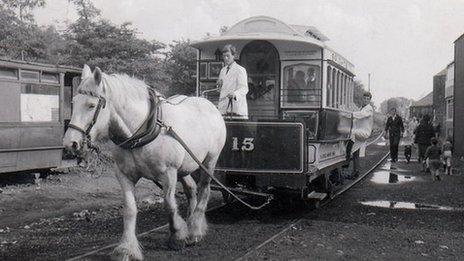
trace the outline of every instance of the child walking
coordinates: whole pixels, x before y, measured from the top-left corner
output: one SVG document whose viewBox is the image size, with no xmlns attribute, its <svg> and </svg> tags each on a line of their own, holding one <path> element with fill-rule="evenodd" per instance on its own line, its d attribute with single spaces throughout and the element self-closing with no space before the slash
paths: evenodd
<svg viewBox="0 0 464 261">
<path fill-rule="evenodd" d="M 438 145 L 438 140 L 434 136 L 431 140 L 432 145 L 428 147 L 425 154 L 425 158 L 429 169 L 432 175 L 432 179 L 435 180 L 440 180 L 441 159 L 441 153 L 442 155 L 441 149 Z"/>
<path fill-rule="evenodd" d="M 451 175 L 452 174 L 451 171 L 452 155 L 452 151 L 453 147 L 452 142 L 451 144 L 452 138 L 450 137 L 448 137 L 446 141 L 443 145 L 442 148 L 443 152 L 444 164 L 444 169 L 447 175 Z"/>
</svg>

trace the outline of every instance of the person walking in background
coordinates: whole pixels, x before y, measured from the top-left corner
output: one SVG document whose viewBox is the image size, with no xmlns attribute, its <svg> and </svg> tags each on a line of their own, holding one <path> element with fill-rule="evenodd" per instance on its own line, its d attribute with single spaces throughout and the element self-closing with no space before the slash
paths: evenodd
<svg viewBox="0 0 464 261">
<path fill-rule="evenodd" d="M 425 171 L 425 153 L 427 148 L 430 144 L 431 140 L 431 138 L 435 136 L 435 133 L 432 125 L 430 122 L 430 116 L 428 115 L 424 115 L 416 129 L 414 131 L 415 136 L 414 143 L 418 144 L 418 161 L 423 164 L 423 171 Z"/>
<path fill-rule="evenodd" d="M 427 163 L 427 166 L 430 170 L 432 177 L 433 180 L 440 180 L 441 159 L 441 155 L 442 153 L 441 149 L 438 145 L 438 140 L 436 137 L 432 137 L 431 140 L 431 144 L 427 149 L 425 154 L 425 158 Z"/>
<path fill-rule="evenodd" d="M 392 108 L 390 112 L 390 116 L 388 117 L 385 129 L 386 133 L 389 135 L 390 151 L 391 162 L 396 162 L 398 159 L 398 149 L 400 141 L 404 131 L 404 127 L 402 118 L 398 115 L 397 114 L 396 108 Z"/>
<path fill-rule="evenodd" d="M 444 169 L 447 175 L 451 175 L 452 174 L 451 172 L 452 154 L 453 147 L 452 142 L 452 138 L 450 137 L 448 137 L 442 147 L 444 163 Z"/>
</svg>

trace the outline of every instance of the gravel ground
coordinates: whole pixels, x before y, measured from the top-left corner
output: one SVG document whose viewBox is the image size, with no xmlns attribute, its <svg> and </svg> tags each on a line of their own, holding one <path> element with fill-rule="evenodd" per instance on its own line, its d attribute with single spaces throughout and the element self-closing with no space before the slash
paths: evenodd
<svg viewBox="0 0 464 261">
<path fill-rule="evenodd" d="M 270 243 L 249 258 L 251 260 L 286 260 L 290 259 L 301 260 L 462 260 L 464 256 L 464 188 L 464 179 L 463 175 L 442 176 L 442 181 L 432 181 L 431 176 L 420 171 L 420 165 L 416 162 L 408 163 L 401 161 L 393 164 L 387 163 L 382 167 L 386 171 L 373 173 L 346 193 L 318 211 L 309 212 L 303 221 L 291 229 L 283 236 Z M 370 201 L 387 201 L 384 207 L 367 206 L 360 203 Z M 391 173 L 399 174 L 398 180 L 403 182 L 389 183 L 397 178 L 378 178 Z M 435 209 L 439 206 L 452 208 L 440 210 Z M 407 209 L 413 206 L 417 209 Z M 387 184 L 378 184 L 383 181 Z"/>
<path fill-rule="evenodd" d="M 122 200 L 119 185 L 109 170 L 100 175 L 92 175 L 74 170 L 68 173 L 53 176 L 35 183 L 3 187 L 3 192 L 0 202 L 0 209 L 3 209 L 0 225 L 0 260 L 61 260 L 83 254 L 98 248 L 118 242 L 122 231 L 122 218 L 119 212 Z M 206 214 L 211 227 L 204 241 L 197 245 L 180 251 L 171 251 L 166 247 L 167 229 L 151 233 L 140 239 L 147 260 L 159 259 L 164 260 L 216 260 L 220 259 L 231 260 L 242 255 L 252 248 L 281 230 L 295 219 L 308 214 L 308 221 L 329 223 L 334 222 L 323 218 L 325 211 L 340 212 L 346 211 L 347 206 L 335 202 L 321 210 L 313 211 L 300 207 L 277 204 L 260 211 L 251 211 L 238 204 L 231 204 Z M 138 231 L 142 232 L 163 225 L 167 222 L 166 214 L 162 205 L 154 195 L 159 195 L 160 191 L 149 181 L 141 181 L 137 187 L 137 196 L 140 209 L 138 221 Z M 372 146 L 368 151 L 368 160 L 363 160 L 364 169 L 383 156 L 384 148 Z M 109 260 L 108 254 L 111 249 L 81 259 L 84 260 Z M 217 205 L 221 200 L 220 193 L 214 192 L 209 206 Z M 291 254 L 291 248 L 273 256 L 277 259 L 287 259 L 285 253 Z M 184 195 L 178 196 L 180 207 L 185 207 Z M 316 235 L 321 231 L 316 231 L 312 235 Z M 334 215 L 328 212 L 327 216 Z"/>
</svg>

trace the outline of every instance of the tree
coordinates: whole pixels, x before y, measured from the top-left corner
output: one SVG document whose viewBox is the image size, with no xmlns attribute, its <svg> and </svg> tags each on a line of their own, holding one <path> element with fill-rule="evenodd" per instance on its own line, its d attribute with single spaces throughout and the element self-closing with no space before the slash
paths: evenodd
<svg viewBox="0 0 464 261">
<path fill-rule="evenodd" d="M 105 73 L 124 73 L 144 80 L 149 84 L 153 85 L 163 91 L 167 90 L 166 86 L 167 78 L 163 71 L 163 62 L 161 51 L 166 45 L 157 41 L 148 41 L 137 37 L 138 31 L 132 27 L 131 23 L 125 23 L 119 26 L 115 25 L 108 21 L 101 19 L 91 18 L 83 16 L 74 23 L 69 25 L 67 31 L 64 35 L 66 42 L 66 46 L 62 49 L 62 53 L 66 56 L 66 63 L 72 65 L 81 67 L 84 63 L 93 66 L 99 66 Z"/>
<path fill-rule="evenodd" d="M 190 40 L 181 40 L 175 41 L 169 45 L 170 49 L 167 54 L 166 63 L 165 68 L 170 80 L 169 94 L 181 94 L 190 95 L 195 93 L 196 87 L 196 50 L 189 45 L 191 44 Z"/>
<path fill-rule="evenodd" d="M 96 8 L 90 0 L 68 0 L 71 2 L 76 6 L 77 12 L 79 16 L 79 19 L 88 20 L 86 21 L 92 20 L 99 17 L 99 16 L 101 12 L 98 8 Z"/>
<path fill-rule="evenodd" d="M 12 59 L 22 59 L 30 61 L 37 61 L 46 62 L 57 59 L 51 59 L 51 56 L 55 53 L 54 48 L 61 43 L 63 40 L 56 30 L 52 26 L 41 28 L 36 25 L 32 18 L 25 21 L 21 20 L 15 13 L 14 9 L 10 8 L 4 3 L 0 7 L 0 31 L 2 35 L 0 39 L 0 56 L 6 57 Z"/>
<path fill-rule="evenodd" d="M 22 21 L 32 21 L 34 20 L 32 12 L 37 8 L 40 7 L 44 7 L 46 4 L 45 0 L 3 0 L 0 4 L 4 9 L 8 9 L 14 12 L 21 22 Z"/>
<path fill-rule="evenodd" d="M 353 98 L 353 102 L 354 102 L 356 106 L 361 107 L 363 106 L 363 96 L 366 91 L 364 90 L 364 86 L 362 82 L 358 80 L 355 80 L 354 83 Z"/>
</svg>

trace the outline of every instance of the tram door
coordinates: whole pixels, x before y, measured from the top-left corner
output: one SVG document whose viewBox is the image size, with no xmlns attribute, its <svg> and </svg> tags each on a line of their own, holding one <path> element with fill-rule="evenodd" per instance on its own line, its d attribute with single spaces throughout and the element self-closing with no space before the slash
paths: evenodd
<svg viewBox="0 0 464 261">
<path fill-rule="evenodd" d="M 245 46 L 241 52 L 240 63 L 246 69 L 248 77 L 248 83 L 249 91 L 247 95 L 249 117 L 251 120 L 262 119 L 274 119 L 278 118 L 278 112 L 279 68 L 279 61 L 278 52 L 272 44 L 266 41 L 252 41 Z"/>
</svg>

